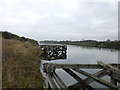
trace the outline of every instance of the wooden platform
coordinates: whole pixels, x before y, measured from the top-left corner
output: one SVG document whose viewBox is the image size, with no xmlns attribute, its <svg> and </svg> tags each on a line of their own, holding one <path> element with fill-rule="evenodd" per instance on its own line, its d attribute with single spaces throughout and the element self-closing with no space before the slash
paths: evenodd
<svg viewBox="0 0 120 90">
<path fill-rule="evenodd" d="M 48 88 L 54 89 L 58 89 L 56 88 L 63 89 L 69 89 L 71 90 L 76 89 L 74 90 L 78 89 L 91 90 L 95 90 L 95 88 L 89 85 L 95 81 L 107 87 L 111 90 L 120 90 L 120 64 L 106 64 L 100 61 L 98 62 L 96 63 L 98 64 L 64 64 L 50 63 L 46 63 L 42 66 L 44 66 L 44 71 L 46 74 L 46 78 L 50 87 Z M 78 81 L 76 84 L 69 86 L 66 85 L 57 74 L 55 71 L 57 69 L 62 69 L 75 79 Z M 101 70 L 93 74 L 91 74 L 87 72 L 82 70 L 83 69 L 99 69 Z M 110 82 L 109 82 L 105 80 L 101 79 L 102 77 L 106 76 L 106 75 L 111 77 Z M 74 71 L 79 73 L 87 77 L 86 79 L 82 79 L 81 77 L 74 73 Z"/>
</svg>

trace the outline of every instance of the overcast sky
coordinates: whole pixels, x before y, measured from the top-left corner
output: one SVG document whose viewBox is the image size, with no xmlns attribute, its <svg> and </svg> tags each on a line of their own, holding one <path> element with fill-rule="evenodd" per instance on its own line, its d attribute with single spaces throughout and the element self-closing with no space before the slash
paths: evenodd
<svg viewBox="0 0 120 90">
<path fill-rule="evenodd" d="M 38 40 L 77 40 L 88 39 L 101 40 L 105 40 L 109 39 L 114 40 L 118 39 L 118 1 L 116 0 L 66 0 L 0 0 L 0 30 L 4 31 L 8 31 L 18 35 L 27 37 L 32 38 Z"/>
</svg>

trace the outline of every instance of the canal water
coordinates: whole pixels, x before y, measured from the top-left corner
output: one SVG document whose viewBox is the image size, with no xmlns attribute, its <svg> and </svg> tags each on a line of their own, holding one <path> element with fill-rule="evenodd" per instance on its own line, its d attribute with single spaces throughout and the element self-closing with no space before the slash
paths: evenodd
<svg viewBox="0 0 120 90">
<path fill-rule="evenodd" d="M 111 49 L 103 49 L 103 48 L 101 49 L 93 47 L 84 47 L 72 45 L 67 45 L 67 59 L 51 60 L 52 61 L 42 60 L 41 66 L 42 68 L 42 66 L 45 62 L 52 63 L 59 63 L 74 64 L 95 64 L 98 62 L 96 61 L 101 61 L 105 63 L 118 63 L 118 56 L 119 50 Z M 56 72 L 65 83 L 65 84 L 69 86 L 70 85 L 77 83 L 78 82 L 64 71 L 61 69 L 57 69 Z M 94 83 L 89 84 L 95 88 L 105 88 L 107 87 L 103 86 L 96 82 L 92 82 Z M 96 70 L 86 69 L 88 70 L 84 70 L 92 74 L 100 70 Z M 74 72 L 78 75 L 83 79 L 87 78 L 86 77 L 76 72 Z M 103 79 L 108 81 L 110 80 L 109 76 L 106 76 L 101 79 Z M 41 68 L 41 71 L 44 77 L 44 74 Z"/>
</svg>

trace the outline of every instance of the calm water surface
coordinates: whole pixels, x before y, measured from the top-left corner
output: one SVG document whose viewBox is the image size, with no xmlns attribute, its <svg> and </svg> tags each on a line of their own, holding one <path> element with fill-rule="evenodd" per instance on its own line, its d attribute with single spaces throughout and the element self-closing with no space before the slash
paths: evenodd
<svg viewBox="0 0 120 90">
<path fill-rule="evenodd" d="M 67 63 L 68 65 L 68 63 L 72 64 L 70 63 L 75 64 L 95 64 L 98 62 L 96 61 L 101 61 L 105 63 L 118 63 L 118 52 L 120 51 L 116 50 L 106 49 L 102 49 L 90 47 L 83 47 L 79 46 L 67 45 L 67 59 L 63 60 L 63 59 L 48 61 L 43 60 L 42 63 L 42 64 L 46 62 L 53 63 Z M 78 82 L 64 71 L 61 69 L 59 69 L 55 71 L 57 72 L 57 73 L 60 77 L 65 83 L 67 85 L 71 85 L 76 83 Z M 91 84 L 90 85 L 96 88 L 100 88 L 103 87 L 101 88 L 105 87 L 101 85 L 95 82 Z M 88 69 L 90 70 L 84 70 L 92 74 L 96 72 L 97 71 L 99 70 L 92 70 Z M 86 77 L 76 72 L 74 72 L 82 78 L 85 79 L 83 78 L 87 78 Z M 102 78 L 109 81 L 109 77 L 104 77 Z"/>
</svg>

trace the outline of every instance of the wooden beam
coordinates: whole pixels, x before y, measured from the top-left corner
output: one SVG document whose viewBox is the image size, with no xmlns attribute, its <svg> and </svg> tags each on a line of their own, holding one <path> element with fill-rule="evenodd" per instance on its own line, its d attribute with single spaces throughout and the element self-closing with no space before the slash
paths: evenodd
<svg viewBox="0 0 120 90">
<path fill-rule="evenodd" d="M 77 85 L 78 83 L 81 84 L 85 83 L 89 84 L 95 81 L 97 81 L 97 82 L 102 84 L 108 87 L 116 89 L 116 88 L 118 89 L 119 87 L 102 79 L 99 79 L 102 77 L 106 75 L 107 73 L 112 78 L 118 81 L 119 83 L 120 79 L 120 71 L 119 67 L 120 69 L 120 64 L 106 64 L 102 62 L 98 62 L 98 64 L 65 64 L 49 63 L 45 63 L 44 66 L 45 66 L 44 68 L 45 70 L 47 66 L 46 74 L 47 73 L 49 73 L 49 69 L 51 73 L 51 69 L 53 73 L 54 69 L 59 68 L 67 69 L 70 68 L 74 70 L 79 70 L 76 72 L 78 72 L 84 75 L 90 77 L 78 82 Z M 104 71 L 100 70 L 102 71 L 96 73 L 92 75 L 84 71 L 78 69 L 104 69 L 105 67 L 106 71 L 102 70 Z M 80 80 L 80 76 L 79 79 L 76 75 L 76 79 L 77 81 Z M 74 74 L 71 74 L 71 76 L 74 76 Z M 70 69 L 69 73 L 71 71 Z M 50 78 L 52 77 L 47 77 Z M 51 81 L 50 79 L 49 82 Z M 110 72 L 112 73 L 109 73 Z"/>
<path fill-rule="evenodd" d="M 118 74 L 112 73 L 110 74 L 109 75 L 109 76 L 119 82 L 120 82 L 120 76 Z"/>
<path fill-rule="evenodd" d="M 67 69 L 63 68 L 64 72 L 65 71 L 75 79 L 78 81 L 81 81 L 82 79 L 72 71 L 69 69 Z"/>
<path fill-rule="evenodd" d="M 110 73 L 110 71 L 106 69 L 102 69 L 104 70 L 101 70 L 97 72 L 94 74 L 93 75 L 100 78 Z M 88 84 L 92 83 L 93 81 L 94 83 L 94 79 L 90 78 L 86 78 L 84 81 Z"/>
<path fill-rule="evenodd" d="M 79 81 L 79 82 L 69 87 L 72 88 L 76 87 L 80 88 L 82 83 L 83 85 L 85 81 L 86 84 L 89 84 L 95 81 L 95 80 L 91 78 L 87 78 L 82 81 Z M 103 69 L 105 70 L 101 70 L 94 74 L 92 75 L 96 75 L 95 76 L 100 78 L 108 74 L 109 72 L 109 70 Z"/>
<path fill-rule="evenodd" d="M 99 83 L 100 83 L 108 87 L 111 87 L 115 89 L 119 89 L 119 87 L 108 82 L 95 76 L 96 75 L 92 75 L 84 71 L 76 69 L 72 69 L 82 74 L 91 78 L 92 78 Z"/>
<path fill-rule="evenodd" d="M 112 67 L 112 66 L 104 63 L 100 61 L 96 63 L 98 63 L 98 64 L 107 69 L 109 69 L 114 73 L 118 75 L 120 79 L 120 69 Z"/>
<path fill-rule="evenodd" d="M 44 66 L 51 65 L 49 66 L 54 66 L 56 68 L 75 68 L 88 69 L 102 69 L 103 67 L 97 64 L 65 64 L 51 63 L 44 63 Z"/>
<path fill-rule="evenodd" d="M 111 63 L 113 64 L 107 64 L 112 66 L 112 67 L 120 69 L 120 64 L 119 64 Z"/>
<path fill-rule="evenodd" d="M 67 89 L 67 87 L 63 81 L 61 79 L 56 73 L 55 71 L 53 74 L 53 77 L 56 81 L 60 87 L 60 88 L 65 89 Z"/>
<path fill-rule="evenodd" d="M 51 88 L 51 89 L 56 90 L 58 88 L 54 81 L 53 81 L 51 76 L 48 74 L 46 74 L 46 78 Z"/>
<path fill-rule="evenodd" d="M 76 79 L 77 81 L 82 81 L 82 79 L 72 71 L 70 69 L 65 69 L 63 68 L 64 71 L 66 71 L 69 75 L 71 75 L 74 79 Z M 94 90 L 94 88 L 93 88 L 89 85 L 84 82 L 84 83 L 81 83 L 79 86 L 84 87 L 84 88 L 86 87 L 86 88 L 88 88 L 88 90 Z M 77 87 L 75 87 L 77 89 Z M 84 86 L 86 86 L 84 87 Z M 79 88 L 79 87 L 78 88 Z"/>
<path fill-rule="evenodd" d="M 56 63 L 44 63 L 44 65 L 50 65 L 55 67 L 56 68 L 73 68 L 86 69 L 103 69 L 103 66 L 102 66 L 98 64 L 64 64 L 58 63 L 60 64 Z M 120 67 L 120 64 L 107 64 L 117 68 L 118 67 Z"/>
</svg>

